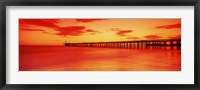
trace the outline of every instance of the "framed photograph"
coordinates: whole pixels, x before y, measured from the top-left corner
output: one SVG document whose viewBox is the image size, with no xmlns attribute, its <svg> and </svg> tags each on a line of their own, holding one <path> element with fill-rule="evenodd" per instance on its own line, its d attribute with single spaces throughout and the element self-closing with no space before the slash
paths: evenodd
<svg viewBox="0 0 200 90">
<path fill-rule="evenodd" d="M 199 30 L 200 12 L 200 4 L 199 0 L 112 0 L 108 0 L 104 1 L 100 0 L 42 0 L 5 0 L 0 2 L 0 19 L 1 37 L 0 41 L 1 55 L 0 70 L 1 74 L 0 83 L 2 90 L 31 90 L 35 89 L 42 90 L 78 90 L 80 89 L 89 90 L 134 90 L 199 90 L 199 58 L 199 41 L 200 35 Z"/>
</svg>

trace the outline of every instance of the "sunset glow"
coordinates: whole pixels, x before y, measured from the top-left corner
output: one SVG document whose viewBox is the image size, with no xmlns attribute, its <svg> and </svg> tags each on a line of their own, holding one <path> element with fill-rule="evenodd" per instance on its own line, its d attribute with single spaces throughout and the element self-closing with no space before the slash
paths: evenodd
<svg viewBox="0 0 200 90">
<path fill-rule="evenodd" d="M 127 19 L 107 19 L 101 18 L 99 19 L 19 19 L 19 41 L 20 45 L 62 45 L 64 41 L 71 42 L 95 42 L 116 41 L 127 41 L 140 40 L 161 39 L 180 39 L 181 35 L 181 19 Z"/>
</svg>

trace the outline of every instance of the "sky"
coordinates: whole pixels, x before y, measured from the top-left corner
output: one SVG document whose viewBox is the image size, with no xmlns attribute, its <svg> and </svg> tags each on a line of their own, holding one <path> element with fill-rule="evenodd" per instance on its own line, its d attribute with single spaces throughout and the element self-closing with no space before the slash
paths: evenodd
<svg viewBox="0 0 200 90">
<path fill-rule="evenodd" d="M 67 19 L 19 19 L 19 45 L 63 45 L 64 42 L 97 42 L 118 41 L 125 41 L 146 40 L 168 39 L 180 39 L 181 37 L 181 19 L 179 18 L 167 19 L 168 18 L 162 19 L 155 19 L 151 18 L 147 19 L 147 18 L 143 19 L 137 18 L 125 18 L 121 19 L 119 18 L 117 19 L 113 18 L 83 19 L 69 19 L 65 18 Z"/>
</svg>

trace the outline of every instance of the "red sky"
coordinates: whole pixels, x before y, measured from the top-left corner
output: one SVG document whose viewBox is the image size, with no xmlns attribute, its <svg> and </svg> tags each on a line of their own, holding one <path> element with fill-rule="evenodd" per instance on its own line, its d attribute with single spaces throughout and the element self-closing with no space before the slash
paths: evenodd
<svg viewBox="0 0 200 90">
<path fill-rule="evenodd" d="M 120 41 L 143 40 L 156 39 L 180 39 L 181 35 L 181 19 L 138 19 L 134 18 L 132 19 L 19 19 L 19 41 L 20 45 L 62 45 L 64 41 L 71 42 L 89 42 Z"/>
</svg>

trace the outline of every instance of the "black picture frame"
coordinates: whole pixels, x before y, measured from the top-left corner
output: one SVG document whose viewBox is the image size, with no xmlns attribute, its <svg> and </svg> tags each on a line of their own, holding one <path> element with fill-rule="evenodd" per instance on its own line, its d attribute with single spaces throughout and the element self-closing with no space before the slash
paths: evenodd
<svg viewBox="0 0 200 90">
<path fill-rule="evenodd" d="M 1 0 L 0 3 L 0 51 L 1 49 L 0 56 L 0 86 L 1 90 L 200 90 L 200 59 L 199 53 L 200 49 L 199 44 L 200 46 L 200 28 L 200 1 L 198 0 Z M 195 71 L 194 75 L 195 74 L 194 84 L 48 84 L 6 84 L 6 6 L 194 6 L 194 14 L 195 26 L 194 24 L 195 32 L 195 37 L 194 35 L 195 43 L 194 48 L 195 52 L 194 53 L 195 61 L 194 65 Z"/>
</svg>

